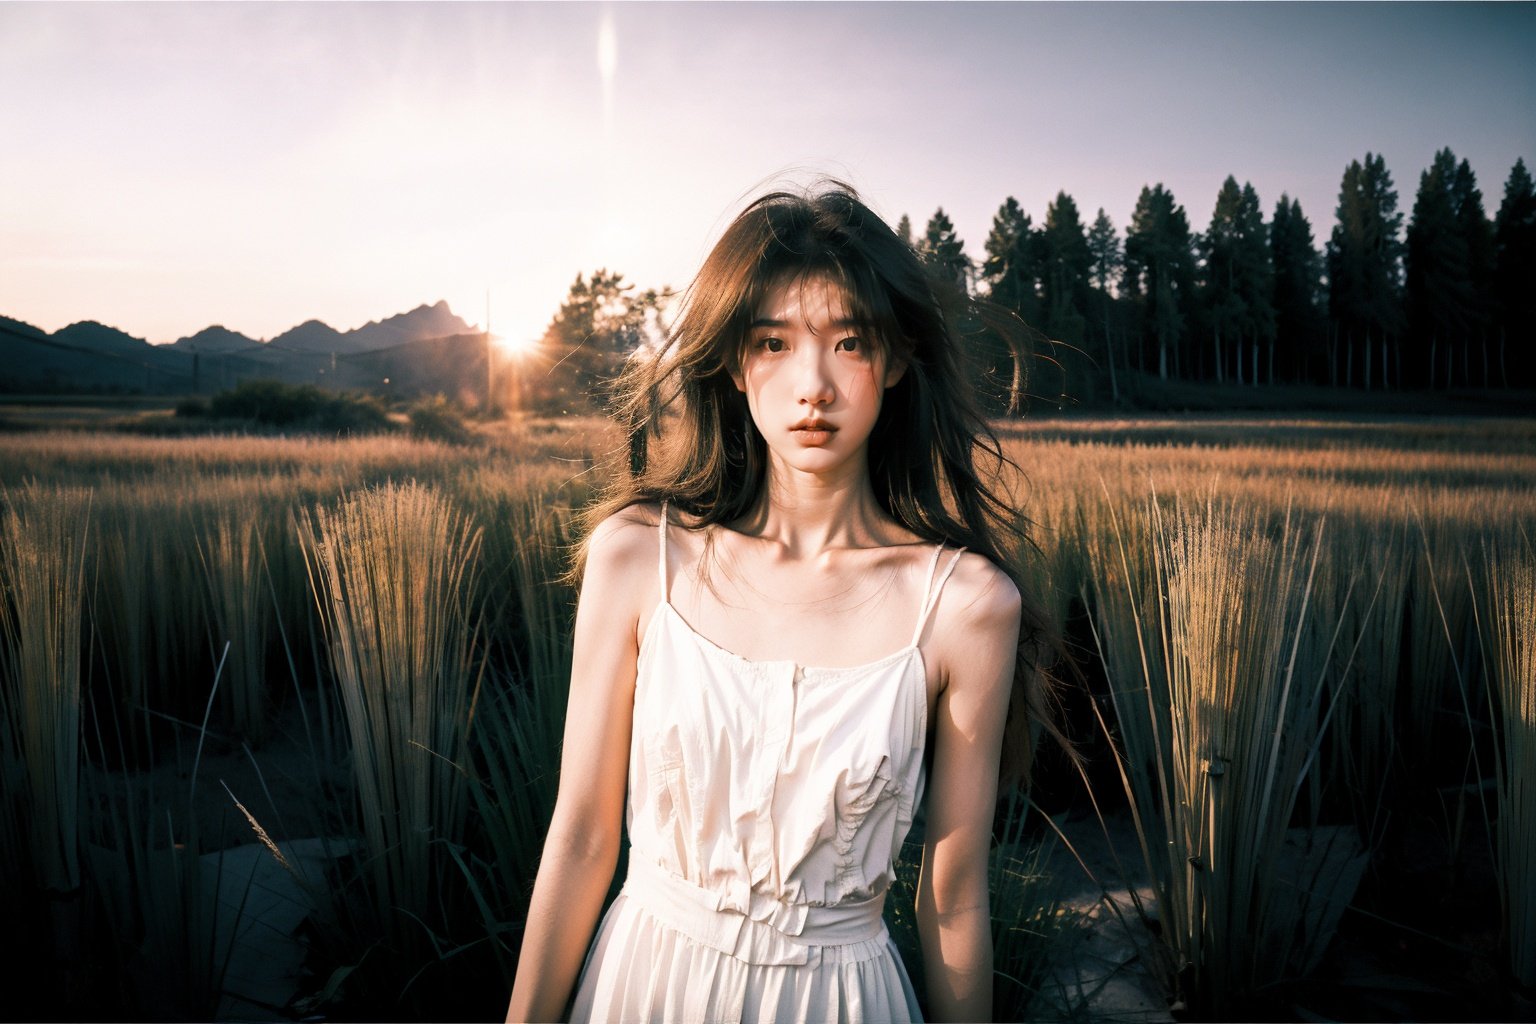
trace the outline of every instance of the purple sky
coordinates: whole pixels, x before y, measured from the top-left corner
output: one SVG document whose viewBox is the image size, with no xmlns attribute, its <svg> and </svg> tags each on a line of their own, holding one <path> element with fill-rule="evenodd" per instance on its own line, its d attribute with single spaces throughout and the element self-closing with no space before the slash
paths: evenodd
<svg viewBox="0 0 1536 1024">
<path fill-rule="evenodd" d="M 642 286 L 685 285 L 724 222 L 767 182 L 831 174 L 852 182 L 891 221 L 908 212 L 918 230 L 941 204 L 977 258 L 997 207 L 1012 194 L 1039 223 L 1058 189 L 1072 194 L 1087 221 L 1101 205 L 1123 232 L 1142 185 L 1164 182 L 1202 230 L 1226 174 L 1254 183 L 1268 216 L 1283 190 L 1300 199 L 1320 246 L 1330 230 L 1343 166 L 1370 151 L 1384 154 L 1406 216 L 1421 172 L 1443 145 L 1473 164 L 1491 216 L 1516 157 L 1536 164 L 1536 4 L 1476 4 L 570 4 L 0 4 L 0 312 L 50 330 L 92 318 L 162 343 L 215 323 L 266 338 L 314 316 L 344 330 L 442 297 L 470 322 L 484 322 L 487 292 L 496 333 L 528 338 L 542 331 L 577 271 L 614 267 Z"/>
</svg>

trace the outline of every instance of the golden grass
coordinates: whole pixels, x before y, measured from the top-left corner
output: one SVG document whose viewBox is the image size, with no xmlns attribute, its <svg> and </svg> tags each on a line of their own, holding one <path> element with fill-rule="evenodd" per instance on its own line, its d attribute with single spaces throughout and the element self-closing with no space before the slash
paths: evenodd
<svg viewBox="0 0 1536 1024">
<path fill-rule="evenodd" d="M 1362 835 L 1374 836 L 1383 790 L 1406 763 L 1422 762 L 1470 727 L 1455 673 L 1520 631 L 1490 634 L 1496 587 L 1521 569 L 1499 545 L 1469 591 L 1465 568 L 1492 535 L 1536 534 L 1536 422 L 1190 421 L 1150 420 L 1005 426 L 1005 448 L 1029 474 L 1021 499 L 1040 549 L 1025 556 L 1027 581 L 1060 625 L 1079 604 L 1090 612 L 1119 714 L 1128 783 L 1160 881 L 1164 931 L 1207 990 L 1232 1000 L 1274 978 L 1255 959 L 1305 962 L 1304 908 L 1284 907 L 1263 850 L 1342 788 Z M 551 581 L 567 563 L 573 513 L 618 464 L 619 434 L 610 424 L 523 421 L 489 431 L 478 448 L 394 438 L 333 440 L 256 437 L 157 438 L 45 433 L 0 437 L 0 485 L 17 494 L 89 493 L 91 532 L 77 525 L 79 595 L 89 612 L 73 634 L 93 636 L 108 695 L 131 710 L 200 719 L 217 652 L 230 640 L 218 726 L 258 736 L 281 675 L 340 686 L 344 740 L 357 767 L 361 870 L 376 924 L 396 947 L 417 944 L 445 861 L 422 845 L 445 839 L 478 902 L 483 926 L 508 970 L 535 849 L 552 800 L 573 594 Z M 64 746 L 25 755 L 13 729 L 5 787 L 12 821 L 42 798 L 15 789 L 21 765 L 52 757 L 62 779 L 77 756 Z M 1509 888 L 1511 955 L 1529 959 L 1536 906 Z M 1531 743 L 1507 733 L 1499 740 L 1508 800 L 1536 770 L 1517 760 Z M 1500 840 L 1533 832 L 1519 802 L 1500 806 Z M 259 637 L 278 630 L 289 659 L 281 666 L 258 663 Z M 494 688 L 471 720 L 469 695 L 483 665 Z M 40 521 L 28 519 L 11 534 L 43 544 Z M 18 634 L 6 634 L 5 658 L 29 657 Z M 1501 865 L 1529 855 L 1501 847 Z"/>
<path fill-rule="evenodd" d="M 1475 593 L 1485 593 L 1486 618 L 1482 623 L 1486 637 L 1488 666 L 1491 674 L 1490 699 L 1495 705 L 1498 724 L 1495 773 L 1498 798 L 1496 855 L 1510 969 L 1522 986 L 1536 985 L 1536 556 L 1529 533 L 1512 531 L 1483 546 L 1481 564 L 1484 587 L 1476 588 L 1476 577 L 1469 574 Z"/>
<path fill-rule="evenodd" d="M 1257 992 L 1287 976 L 1310 940 L 1300 932 L 1309 908 L 1282 889 L 1276 872 L 1298 795 L 1316 756 L 1329 699 L 1322 672 L 1331 650 L 1308 642 L 1323 527 L 1288 510 L 1272 525 L 1266 511 L 1209 495 L 1199 503 L 1148 501 L 1135 531 L 1120 530 L 1110 572 L 1095 580 L 1100 638 L 1128 762 L 1129 787 L 1182 997 L 1217 1015 L 1233 1013 Z"/>
<path fill-rule="evenodd" d="M 209 650 L 221 651 L 229 644 L 220 691 L 225 708 L 223 720 L 231 730 L 257 745 L 266 737 L 270 717 L 266 657 L 273 592 L 266 575 L 266 547 L 262 522 L 227 511 L 210 519 L 194 539 L 204 572 L 209 600 Z"/>
<path fill-rule="evenodd" d="M 363 835 L 371 855 L 368 865 L 378 924 L 400 949 L 421 943 L 421 932 L 409 917 L 434 903 L 433 845 L 462 842 L 469 796 L 462 779 L 468 763 L 468 737 L 479 681 L 476 648 L 479 626 L 476 604 L 481 534 L 440 492 L 418 484 L 386 485 L 356 493 L 334 506 L 318 506 L 298 526 L 345 711 Z"/>
<path fill-rule="evenodd" d="M 27 791 L 25 810 L 14 819 L 22 834 L 6 837 L 11 856 L 25 857 L 44 886 L 55 893 L 73 893 L 80 885 L 79 818 L 81 745 L 81 651 L 91 508 L 90 494 L 79 489 L 30 486 L 5 493 L 0 522 L 0 634 L 5 639 L 4 678 L 0 680 L 0 727 L 6 734 L 0 742 L 7 795 L 17 783 Z"/>
</svg>

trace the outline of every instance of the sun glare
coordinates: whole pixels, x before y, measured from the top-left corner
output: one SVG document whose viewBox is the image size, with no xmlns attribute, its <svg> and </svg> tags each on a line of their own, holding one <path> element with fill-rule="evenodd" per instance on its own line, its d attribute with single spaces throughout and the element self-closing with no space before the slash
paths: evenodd
<svg viewBox="0 0 1536 1024">
<path fill-rule="evenodd" d="M 538 344 L 538 338 L 524 335 L 505 336 L 492 334 L 492 342 L 505 358 L 519 358 L 533 352 Z"/>
</svg>

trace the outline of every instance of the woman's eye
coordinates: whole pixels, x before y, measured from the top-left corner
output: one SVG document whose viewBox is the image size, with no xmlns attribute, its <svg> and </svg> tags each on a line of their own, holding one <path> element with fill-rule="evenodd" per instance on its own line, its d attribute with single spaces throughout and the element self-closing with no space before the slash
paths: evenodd
<svg viewBox="0 0 1536 1024">
<path fill-rule="evenodd" d="M 860 339 L 851 337 L 840 340 L 837 345 L 837 348 L 843 351 L 852 352 L 858 352 L 862 351 L 863 346 Z"/>
<path fill-rule="evenodd" d="M 762 340 L 760 344 L 763 349 L 768 352 L 778 352 L 782 351 L 784 347 L 784 343 L 782 339 L 775 337 L 769 337 Z"/>
</svg>

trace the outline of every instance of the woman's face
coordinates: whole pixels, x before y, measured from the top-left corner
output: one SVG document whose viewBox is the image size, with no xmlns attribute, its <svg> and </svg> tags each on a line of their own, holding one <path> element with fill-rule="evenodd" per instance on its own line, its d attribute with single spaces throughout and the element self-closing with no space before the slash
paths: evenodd
<svg viewBox="0 0 1536 1024">
<path fill-rule="evenodd" d="M 843 289 L 822 277 L 788 281 L 771 289 L 756 312 L 737 371 L 732 375 L 738 388 L 745 393 L 753 421 L 766 442 L 775 468 L 823 475 L 840 470 L 864 471 L 867 442 L 878 416 L 884 391 L 900 378 L 904 366 L 889 364 L 868 331 L 854 320 Z"/>
</svg>

